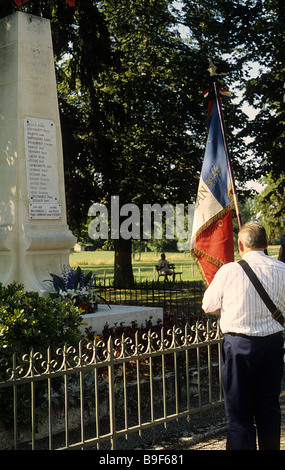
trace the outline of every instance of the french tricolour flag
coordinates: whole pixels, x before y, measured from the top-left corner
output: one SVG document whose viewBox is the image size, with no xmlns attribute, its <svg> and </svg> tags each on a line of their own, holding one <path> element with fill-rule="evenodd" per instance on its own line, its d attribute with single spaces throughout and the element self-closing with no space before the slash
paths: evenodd
<svg viewBox="0 0 285 470">
<path fill-rule="evenodd" d="M 218 113 L 216 101 L 214 102 L 207 141 L 204 159 L 201 172 L 196 202 L 190 250 L 192 256 L 197 264 L 202 276 L 204 282 L 206 286 L 210 284 L 217 270 L 224 264 L 235 260 L 234 259 L 233 226 L 232 219 L 233 197 L 230 176 L 224 144 L 220 119 Z"/>
</svg>

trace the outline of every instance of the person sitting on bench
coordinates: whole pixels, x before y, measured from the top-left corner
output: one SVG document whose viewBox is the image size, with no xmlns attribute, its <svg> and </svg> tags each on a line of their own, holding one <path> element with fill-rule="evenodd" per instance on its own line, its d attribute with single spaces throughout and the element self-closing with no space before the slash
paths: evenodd
<svg viewBox="0 0 285 470">
<path fill-rule="evenodd" d="M 175 279 L 175 272 L 170 269 L 169 266 L 169 262 L 166 260 L 165 255 L 166 254 L 161 254 L 161 258 L 158 262 L 158 266 L 160 271 L 160 273 L 164 275 L 166 280 L 168 280 L 168 275 L 173 275 L 173 282 Z"/>
</svg>

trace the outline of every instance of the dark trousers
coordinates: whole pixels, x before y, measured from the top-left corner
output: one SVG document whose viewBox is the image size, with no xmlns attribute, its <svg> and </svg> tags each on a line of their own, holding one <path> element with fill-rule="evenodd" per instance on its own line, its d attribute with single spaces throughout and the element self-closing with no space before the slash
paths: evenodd
<svg viewBox="0 0 285 470">
<path fill-rule="evenodd" d="M 283 369 L 283 342 L 282 335 L 275 335 L 264 337 L 246 337 L 225 335 L 223 343 L 222 358 L 222 376 L 227 424 L 227 450 L 256 450 L 256 429 L 258 438 L 259 450 L 280 450 L 280 437 L 281 417 L 279 399 Z"/>
</svg>

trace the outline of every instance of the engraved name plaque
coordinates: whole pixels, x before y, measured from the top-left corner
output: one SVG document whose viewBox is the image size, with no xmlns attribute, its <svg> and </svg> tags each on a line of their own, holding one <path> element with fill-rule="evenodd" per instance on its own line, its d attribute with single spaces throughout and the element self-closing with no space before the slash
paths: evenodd
<svg viewBox="0 0 285 470">
<path fill-rule="evenodd" d="M 29 203 L 29 215 L 30 219 L 61 219 L 61 207 L 59 203 L 59 189 L 57 159 L 56 134 L 55 123 L 51 120 L 27 117 L 24 122 L 25 151 L 26 159 L 27 184 Z"/>
</svg>

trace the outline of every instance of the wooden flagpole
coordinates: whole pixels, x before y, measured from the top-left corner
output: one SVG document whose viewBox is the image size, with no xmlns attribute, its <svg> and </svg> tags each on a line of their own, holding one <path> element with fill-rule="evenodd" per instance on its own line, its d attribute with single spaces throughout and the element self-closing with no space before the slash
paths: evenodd
<svg viewBox="0 0 285 470">
<path fill-rule="evenodd" d="M 241 216 L 239 208 L 238 200 L 235 183 L 229 153 L 228 144 L 227 142 L 225 126 L 221 104 L 218 86 L 217 85 L 217 81 L 213 80 L 213 85 L 217 106 L 218 113 L 220 121 L 224 144 L 226 156 L 229 172 L 231 183 L 233 195 L 233 199 L 235 207 L 237 218 L 239 229 L 241 228 L 242 224 Z"/>
</svg>

